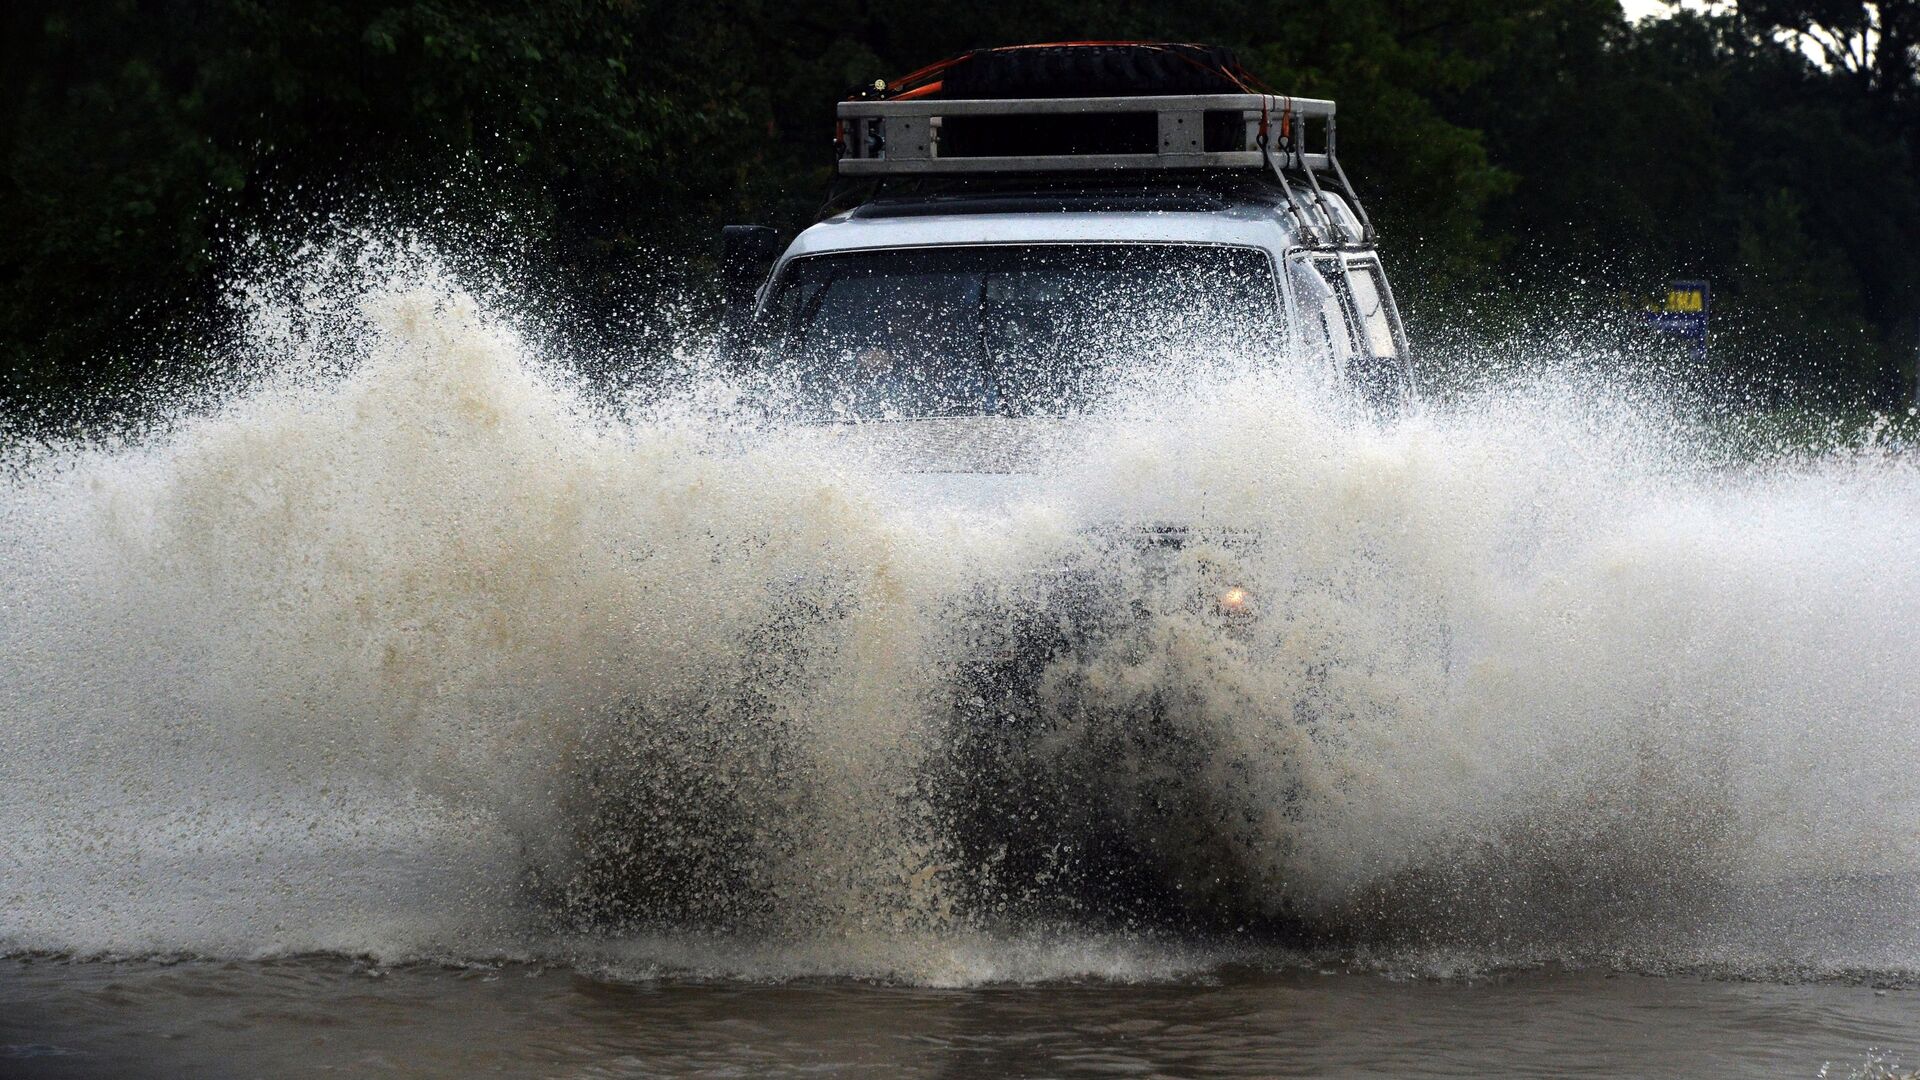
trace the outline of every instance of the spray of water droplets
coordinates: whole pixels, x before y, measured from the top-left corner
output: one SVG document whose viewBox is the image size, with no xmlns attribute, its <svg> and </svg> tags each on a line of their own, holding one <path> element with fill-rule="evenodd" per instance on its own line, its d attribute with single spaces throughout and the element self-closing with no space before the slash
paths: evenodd
<svg viewBox="0 0 1920 1080">
<path fill-rule="evenodd" d="M 1095 414 L 1060 423 L 776 428 L 719 379 L 677 377 L 673 391 L 609 403 L 560 371 L 536 336 L 417 257 L 252 296 L 245 385 L 136 439 L 11 455 L 0 500 L 0 941 L 7 949 L 243 956 L 321 950 L 392 957 L 557 954 L 622 970 L 879 975 L 926 981 L 1172 974 L 1286 939 L 1389 965 L 1495 964 L 1545 958 L 1768 971 L 1920 970 L 1916 760 L 1920 735 L 1920 467 L 1880 450 L 1727 467 L 1653 412 L 1551 372 L 1382 424 L 1297 373 L 1167 368 Z"/>
</svg>

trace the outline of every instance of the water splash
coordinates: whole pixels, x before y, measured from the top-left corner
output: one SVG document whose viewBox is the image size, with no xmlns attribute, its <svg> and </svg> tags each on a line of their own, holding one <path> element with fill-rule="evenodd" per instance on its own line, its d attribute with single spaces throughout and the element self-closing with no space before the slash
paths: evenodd
<svg viewBox="0 0 1920 1080">
<path fill-rule="evenodd" d="M 1185 972 L 1299 934 L 1352 959 L 1429 969 L 1549 958 L 1746 972 L 1918 971 L 1914 754 L 1920 747 L 1920 468 L 1880 450 L 1726 468 L 1658 416 L 1568 378 L 1509 385 L 1382 427 L 1300 379 L 1246 372 L 1153 385 L 1076 426 L 1002 434 L 1028 480 L 983 511 L 903 483 L 887 433 L 767 429 L 710 378 L 655 399 L 606 405 L 544 360 L 540 341 L 418 260 L 346 274 L 348 286 L 257 290 L 248 334 L 260 373 L 241 390 L 134 442 L 84 443 L 17 461 L 0 493 L 0 812 L 0 942 L 15 950 L 243 955 L 311 950 L 462 957 L 555 952 L 622 969 L 874 974 L 928 981 Z M 1251 598 L 1240 612 L 1213 602 L 1229 586 Z M 1181 544 L 1146 542 L 1172 522 Z"/>
</svg>

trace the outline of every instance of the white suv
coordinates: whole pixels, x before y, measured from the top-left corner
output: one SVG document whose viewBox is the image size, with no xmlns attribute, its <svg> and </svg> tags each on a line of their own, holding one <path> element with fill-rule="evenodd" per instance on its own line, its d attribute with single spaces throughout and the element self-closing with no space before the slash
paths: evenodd
<svg viewBox="0 0 1920 1080">
<path fill-rule="evenodd" d="M 1207 354 L 1323 366 L 1376 406 L 1393 408 L 1412 394 L 1405 338 L 1366 216 L 1334 154 L 1334 103 L 1247 92 L 1245 72 L 1186 46 L 1033 46 L 970 54 L 840 103 L 838 136 L 841 209 L 801 233 L 777 258 L 772 230 L 746 225 L 725 230 L 723 268 L 728 288 L 727 343 L 747 364 L 773 376 L 783 404 L 819 420 L 876 421 L 1070 415 L 1093 405 L 1114 378 L 1146 357 Z M 1232 93 L 1114 93 L 1116 71 L 1164 88 L 1169 76 L 1139 62 L 1141 57 L 1173 65 L 1174 86 Z M 983 94 L 1094 87 L 1102 96 L 952 98 L 970 85 Z M 1088 49 L 1105 65 L 1089 78 Z"/>
</svg>

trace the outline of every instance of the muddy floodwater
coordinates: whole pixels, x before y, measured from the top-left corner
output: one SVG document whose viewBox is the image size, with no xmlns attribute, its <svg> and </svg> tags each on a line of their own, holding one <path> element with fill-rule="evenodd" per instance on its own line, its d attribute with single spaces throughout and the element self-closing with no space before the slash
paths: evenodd
<svg viewBox="0 0 1920 1080">
<path fill-rule="evenodd" d="M 581 385 L 512 314 L 397 256 L 325 263 L 362 279 L 261 284 L 242 320 L 247 375 L 115 438 L 0 439 L 0 1077 L 1336 1075 L 1890 1076 L 1920 1043 L 1920 461 L 1872 429 L 1817 453 L 1727 442 L 1663 397 L 1547 362 L 1536 376 L 1383 417 L 1308 372 L 1160 351 L 1083 412 L 788 425 L 750 407 L 717 375 L 617 399 Z"/>
<path fill-rule="evenodd" d="M 1310 967 L 1274 970 L 1231 967 L 1173 983 L 1141 985 L 1098 983 L 935 989 L 835 981 L 774 984 L 680 981 L 622 982 L 562 969 L 523 966 L 374 968 L 341 959 L 250 963 L 81 963 L 13 959 L 0 970 L 0 1074 L 12 1077 L 536 1076 L 557 1077 L 740 1076 L 770 1077 L 1215 1076 L 1798 1076 L 1897 1075 L 1899 1049 L 1920 1047 L 1920 992 L 1859 985 L 1795 985 L 1538 969 L 1448 981 Z"/>
</svg>

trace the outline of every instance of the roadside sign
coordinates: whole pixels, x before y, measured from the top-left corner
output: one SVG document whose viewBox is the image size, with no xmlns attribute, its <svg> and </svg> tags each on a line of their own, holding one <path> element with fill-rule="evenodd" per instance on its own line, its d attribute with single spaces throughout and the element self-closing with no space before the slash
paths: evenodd
<svg viewBox="0 0 1920 1080">
<path fill-rule="evenodd" d="M 1709 283 L 1703 280 L 1678 280 L 1672 282 L 1665 297 L 1651 305 L 1643 314 L 1644 323 L 1657 330 L 1677 336 L 1688 343 L 1690 355 L 1698 363 L 1707 359 L 1710 300 Z"/>
</svg>

